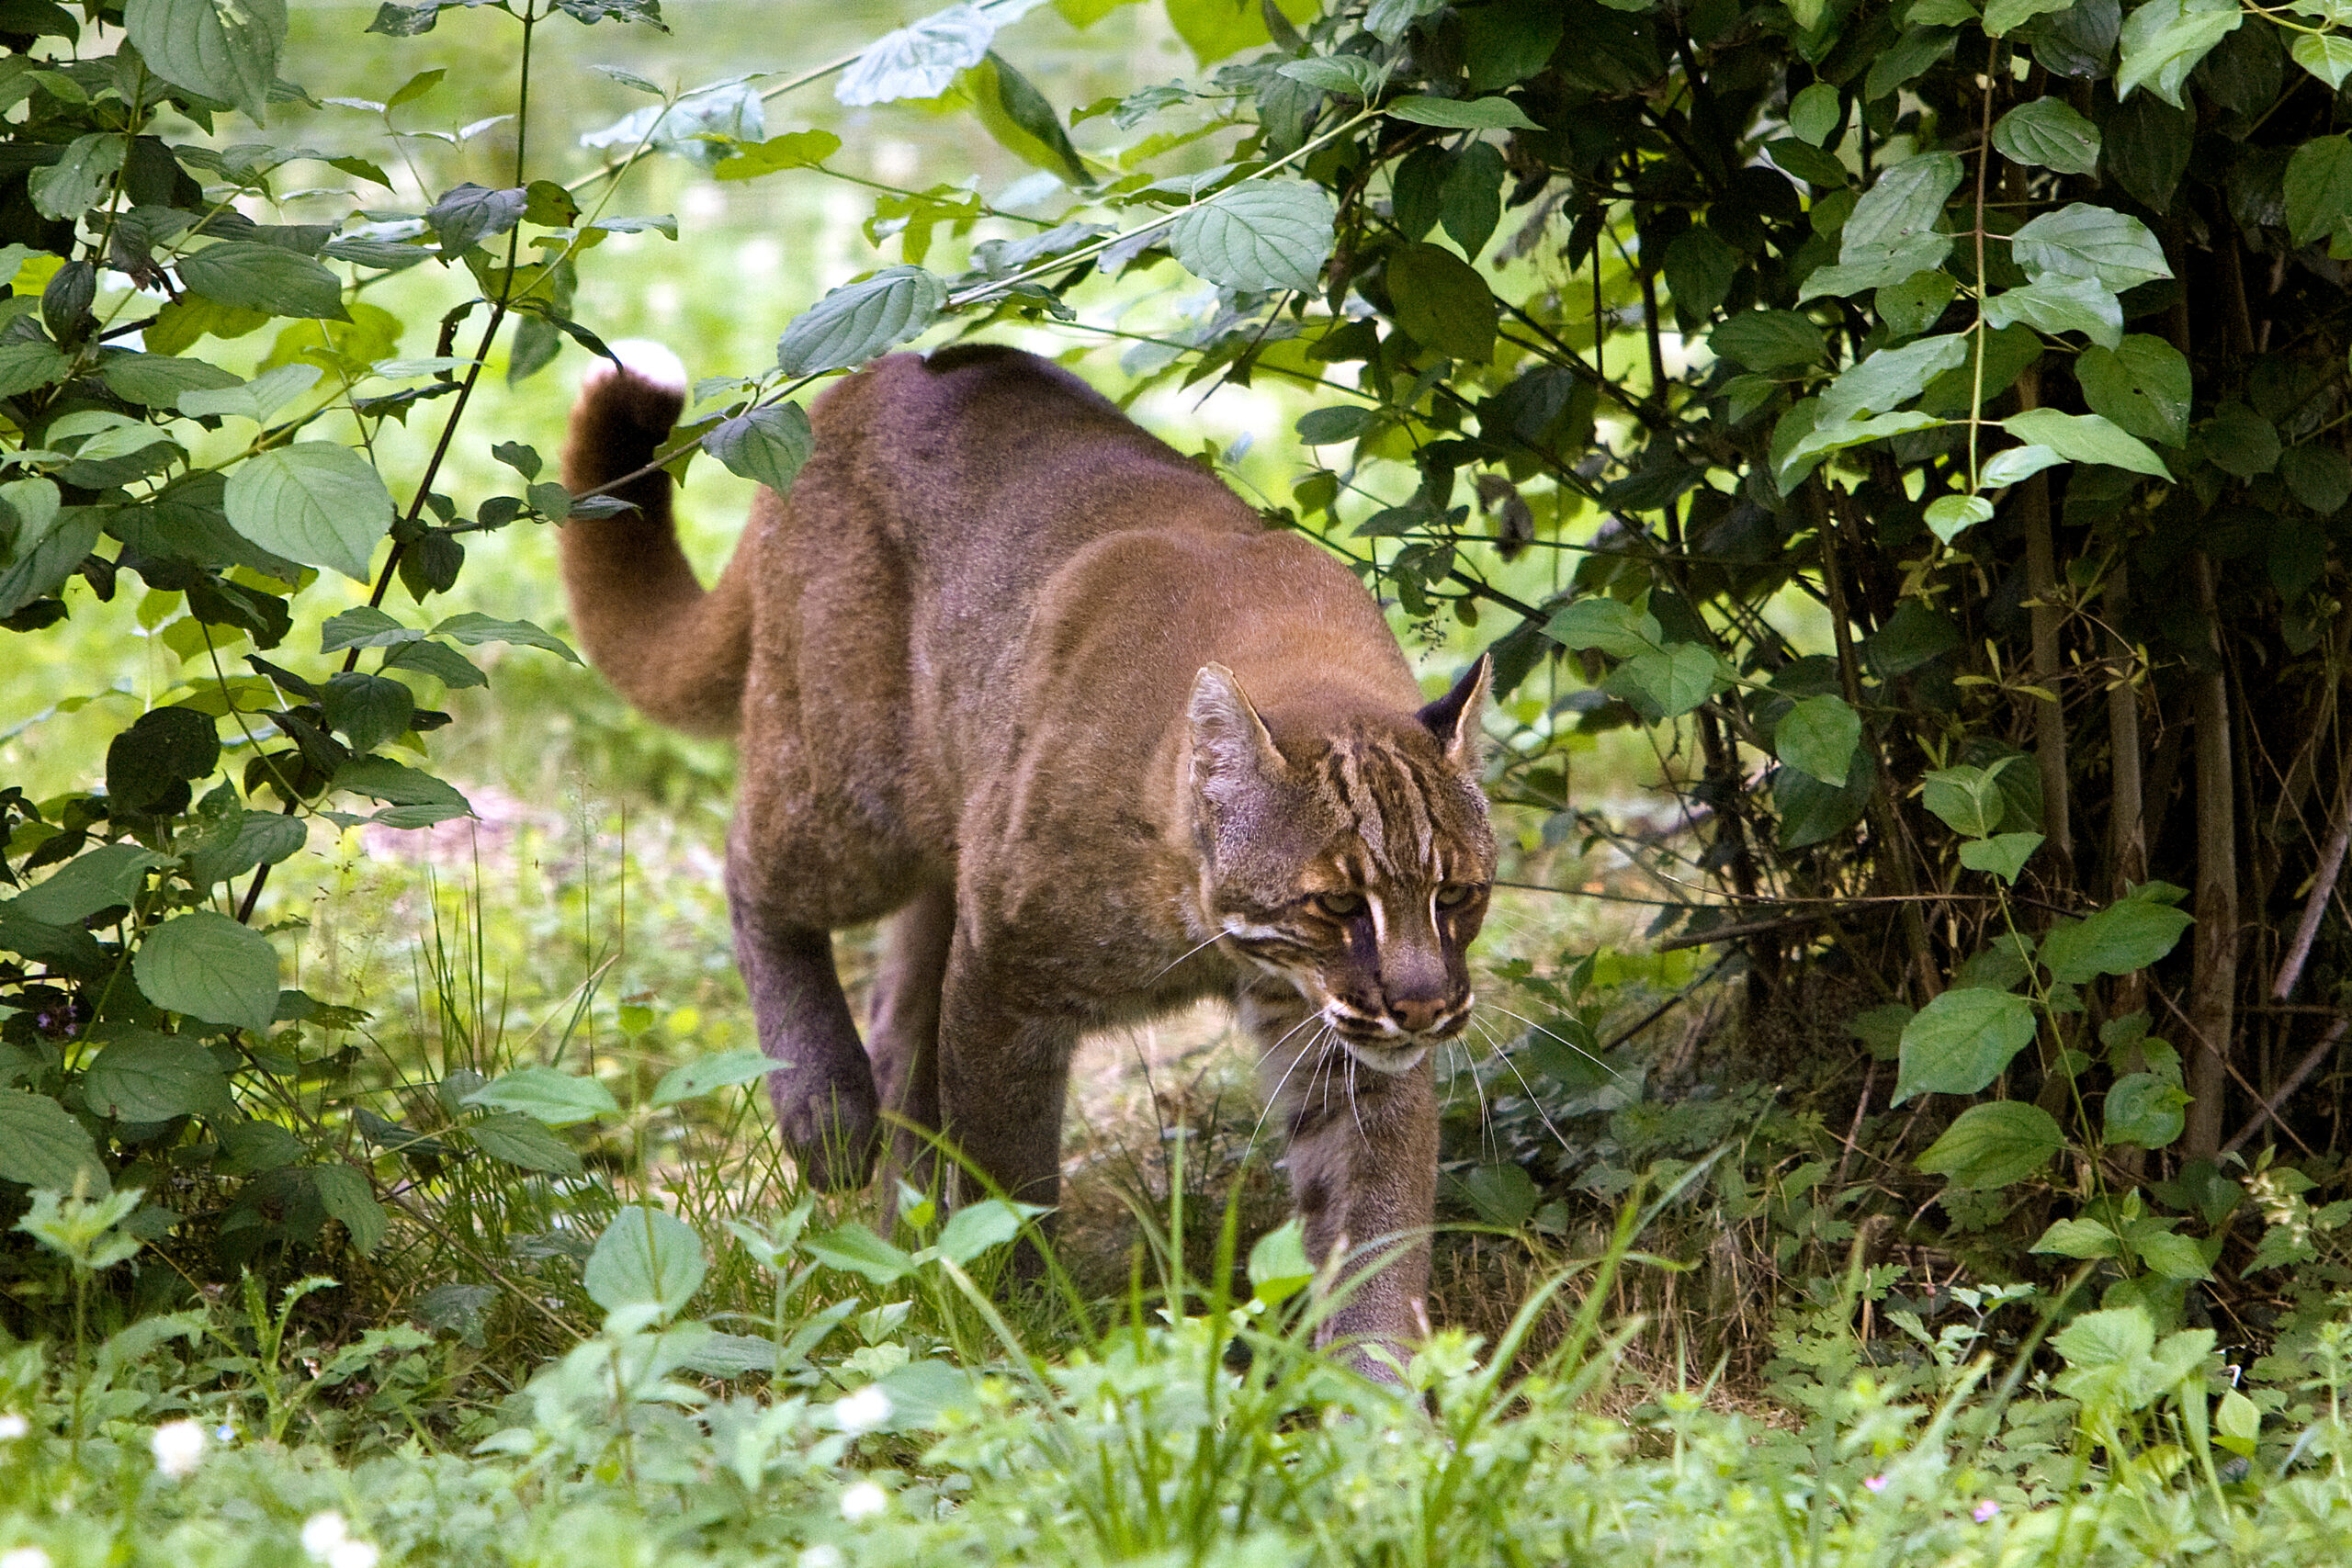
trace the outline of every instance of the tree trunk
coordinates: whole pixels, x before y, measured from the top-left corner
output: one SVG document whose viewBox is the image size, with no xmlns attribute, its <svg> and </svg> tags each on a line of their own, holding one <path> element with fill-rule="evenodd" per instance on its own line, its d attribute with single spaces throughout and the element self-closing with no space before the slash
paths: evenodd
<svg viewBox="0 0 2352 1568">
<path fill-rule="evenodd" d="M 2188 1015 L 2192 1032 L 2186 1088 L 2191 1097 L 2182 1147 L 2188 1159 L 2215 1158 L 2222 1143 L 2229 1054 L 2233 1048 L 2237 959 L 2237 876 L 2234 810 L 2236 782 L 2233 764 L 2228 687 L 2211 559 L 2200 551 L 2192 557 L 2196 586 L 2216 668 L 2195 678 L 2194 703 L 2197 856 L 2193 972 Z"/>
</svg>

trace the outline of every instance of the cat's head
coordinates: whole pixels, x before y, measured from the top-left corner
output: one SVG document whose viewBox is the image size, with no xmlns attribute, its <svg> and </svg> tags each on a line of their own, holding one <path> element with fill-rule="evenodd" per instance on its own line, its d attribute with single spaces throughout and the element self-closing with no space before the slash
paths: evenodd
<svg viewBox="0 0 2352 1568">
<path fill-rule="evenodd" d="M 1447 695 L 1412 714 L 1362 711 L 1261 716 L 1229 670 L 1214 663 L 1199 671 L 1189 705 L 1194 838 L 1204 856 L 1205 910 L 1230 953 L 1295 987 L 1353 1057 L 1379 1072 L 1402 1073 L 1467 1025 L 1473 998 L 1464 950 L 1483 922 L 1495 870 L 1495 846 L 1480 782 L 1480 723 L 1488 688 L 1489 662 L 1482 657 Z"/>
</svg>

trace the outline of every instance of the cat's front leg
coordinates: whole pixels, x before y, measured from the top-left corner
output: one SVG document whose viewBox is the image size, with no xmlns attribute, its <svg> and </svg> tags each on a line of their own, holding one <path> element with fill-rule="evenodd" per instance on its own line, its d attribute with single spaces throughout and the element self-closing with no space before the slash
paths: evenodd
<svg viewBox="0 0 2352 1568">
<path fill-rule="evenodd" d="M 969 1201 L 997 1191 L 1020 1201 L 1051 1207 L 1057 1201 L 1060 1178 L 1060 1129 L 1070 1061 L 1080 1033 L 1073 1010 L 1045 1005 L 1044 987 L 1018 964 L 978 946 L 960 927 L 953 941 L 943 994 L 939 1032 L 939 1100 L 944 1134 L 958 1163 L 954 1188 L 960 1201 Z M 1025 1247 L 1016 1257 L 1020 1271 L 1035 1274 L 1040 1260 Z"/>
<path fill-rule="evenodd" d="M 1267 989 L 1242 994 L 1242 1017 L 1263 1048 L 1261 1069 L 1272 1108 L 1289 1136 L 1286 1164 L 1310 1258 L 1321 1269 L 1338 1257 L 1340 1270 L 1332 1306 L 1317 1332 L 1318 1343 L 1385 1349 L 1402 1358 L 1428 1331 L 1429 1234 L 1433 1216 L 1438 1137 L 1433 1064 L 1428 1055 L 1402 1075 L 1381 1073 L 1356 1060 L 1302 998 Z"/>
</svg>

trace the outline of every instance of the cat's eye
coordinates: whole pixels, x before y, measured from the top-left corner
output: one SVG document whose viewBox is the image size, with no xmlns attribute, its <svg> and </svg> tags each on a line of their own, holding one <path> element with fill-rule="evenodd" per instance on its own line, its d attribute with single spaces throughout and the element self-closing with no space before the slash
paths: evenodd
<svg viewBox="0 0 2352 1568">
<path fill-rule="evenodd" d="M 1435 897 L 1435 902 L 1438 907 L 1443 908 L 1456 908 L 1468 901 L 1474 890 L 1470 885 L 1456 883 L 1450 883 L 1441 886 Z"/>
<path fill-rule="evenodd" d="M 1361 895 L 1345 892 L 1317 894 L 1313 900 L 1321 912 L 1339 918 L 1347 918 L 1362 913 L 1366 907 L 1365 900 Z"/>
</svg>

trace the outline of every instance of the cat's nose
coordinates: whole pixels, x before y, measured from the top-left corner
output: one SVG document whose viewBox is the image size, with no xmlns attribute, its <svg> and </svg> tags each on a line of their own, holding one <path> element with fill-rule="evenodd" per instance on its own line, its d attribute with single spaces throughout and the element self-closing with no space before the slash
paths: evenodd
<svg viewBox="0 0 2352 1568">
<path fill-rule="evenodd" d="M 1394 997 L 1387 998 L 1390 1016 L 1407 1033 L 1419 1034 L 1433 1027 L 1446 1012 L 1445 998 L 1441 993 L 1423 996 Z"/>
</svg>

